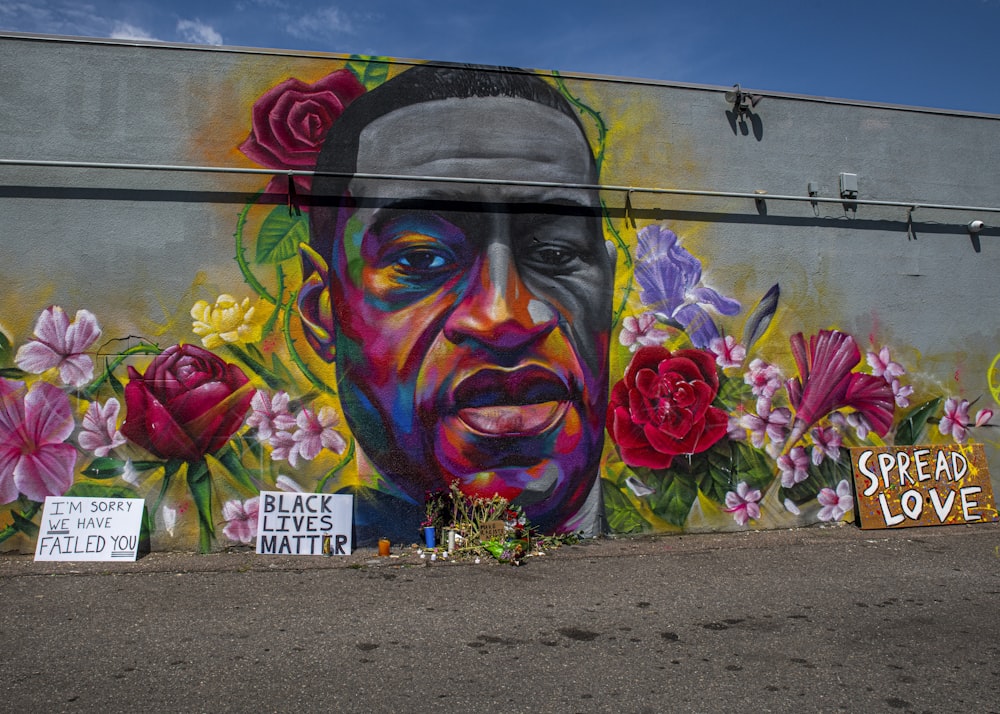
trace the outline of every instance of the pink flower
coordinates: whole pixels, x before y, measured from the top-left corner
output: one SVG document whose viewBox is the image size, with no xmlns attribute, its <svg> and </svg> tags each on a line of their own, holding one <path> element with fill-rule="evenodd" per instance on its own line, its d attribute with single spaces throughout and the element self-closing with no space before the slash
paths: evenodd
<svg viewBox="0 0 1000 714">
<path fill-rule="evenodd" d="M 878 377 L 883 377 L 886 382 L 890 383 L 892 379 L 901 376 L 905 373 L 905 369 L 898 363 L 891 360 L 888 346 L 883 346 L 878 353 L 870 352 L 867 353 L 867 361 L 871 368 L 874 375 Z"/>
<path fill-rule="evenodd" d="M 846 480 L 841 480 L 835 490 L 830 488 L 822 488 L 817 497 L 818 502 L 823 506 L 819 512 L 818 517 L 820 521 L 839 521 L 847 513 L 853 510 L 853 495 L 851 487 Z"/>
<path fill-rule="evenodd" d="M 754 396 L 771 398 L 782 387 L 782 376 L 778 368 L 765 362 L 757 357 L 749 364 L 749 370 L 744 376 L 744 382 L 750 386 Z"/>
<path fill-rule="evenodd" d="M 813 439 L 812 460 L 813 464 L 819 466 L 825 456 L 834 462 L 839 461 L 842 438 L 839 432 L 833 428 L 819 428 L 813 429 L 812 434 Z"/>
<path fill-rule="evenodd" d="M 978 427 L 982 426 L 986 424 L 993 418 L 994 414 L 993 410 L 989 409 L 981 409 L 977 414 L 975 420 L 975 426 Z"/>
<path fill-rule="evenodd" d="M 899 378 L 893 378 L 890 384 L 896 405 L 901 408 L 905 408 L 909 406 L 909 396 L 913 394 L 914 388 L 910 385 L 901 385 Z"/>
<path fill-rule="evenodd" d="M 952 436 L 957 443 L 963 443 L 968 435 L 967 429 L 969 421 L 969 401 L 964 399 L 960 401 L 954 398 L 950 398 L 945 401 L 944 414 L 939 423 L 939 432 L 945 436 Z"/>
<path fill-rule="evenodd" d="M 751 489 L 745 481 L 740 481 L 735 492 L 728 492 L 725 497 L 726 506 L 725 511 L 733 514 L 735 522 L 742 527 L 751 519 L 757 519 L 760 515 L 760 508 L 758 503 L 762 495 L 760 489 Z"/>
<path fill-rule="evenodd" d="M 851 372 L 861 361 L 860 352 L 853 338 L 848 334 L 834 330 L 824 330 L 811 337 L 807 351 L 802 332 L 790 337 L 791 347 L 801 376 L 786 381 L 789 399 L 796 412 L 792 433 L 787 444 L 795 444 L 815 422 L 839 408 L 850 407 L 856 410 L 879 436 L 884 436 L 891 427 L 895 405 L 891 388 L 883 379 L 871 375 Z"/>
<path fill-rule="evenodd" d="M 274 460 L 288 460 L 294 468 L 297 464 L 298 455 L 294 438 L 293 433 L 288 431 L 274 431 L 267 441 L 272 448 L 271 458 Z"/>
<path fill-rule="evenodd" d="M 333 428 L 340 422 L 336 411 L 332 407 L 324 406 L 317 412 L 304 408 L 299 414 L 296 420 L 299 428 L 293 435 L 298 455 L 307 460 L 313 460 L 324 448 L 339 454 L 343 453 L 347 445 L 344 437 Z M 295 462 L 290 457 L 289 462 L 294 466 Z"/>
<path fill-rule="evenodd" d="M 622 320 L 622 330 L 619 335 L 619 340 L 622 345 L 629 347 L 632 352 L 643 346 L 653 346 L 662 344 L 669 336 L 669 332 L 656 328 L 657 319 L 654 313 L 647 312 L 637 317 L 628 316 Z"/>
<path fill-rule="evenodd" d="M 106 457 L 111 450 L 126 443 L 126 439 L 117 427 L 117 420 L 120 408 L 120 404 L 116 398 L 110 398 L 103 407 L 97 400 L 90 404 L 82 420 L 82 430 L 78 437 L 80 447 L 93 453 L 99 457 Z"/>
<path fill-rule="evenodd" d="M 60 306 L 50 306 L 39 315 L 34 330 L 36 340 L 28 342 L 19 349 L 15 357 L 16 365 L 28 373 L 39 374 L 58 366 L 61 381 L 65 384 L 80 387 L 93 378 L 93 362 L 87 351 L 100 336 L 101 330 L 94 315 L 86 310 L 78 310 L 72 323 Z"/>
<path fill-rule="evenodd" d="M 224 535 L 234 541 L 249 543 L 256 537 L 259 508 L 259 497 L 254 497 L 245 501 L 235 500 L 229 500 L 223 505 L 222 512 L 223 517 L 226 521 L 223 531 Z"/>
<path fill-rule="evenodd" d="M 776 461 L 781 472 L 781 483 L 785 488 L 789 488 L 808 479 L 808 473 L 809 459 L 803 447 L 798 446 L 791 449 L 789 453 L 780 455 Z"/>
<path fill-rule="evenodd" d="M 75 425 L 68 396 L 55 386 L 44 382 L 36 383 L 25 395 L 23 382 L 0 379 L 0 504 L 9 503 L 16 499 L 19 492 L 32 501 L 43 502 L 46 496 L 63 494 L 72 484 L 77 452 L 74 446 L 65 442 L 74 430 Z"/>
<path fill-rule="evenodd" d="M 286 392 L 280 391 L 269 397 L 266 391 L 258 390 L 253 396 L 250 404 L 252 411 L 245 422 L 249 427 L 256 428 L 260 440 L 269 440 L 275 431 L 288 431 L 295 427 L 296 422 L 295 418 L 290 412 L 288 406 L 290 399 Z"/>
<path fill-rule="evenodd" d="M 757 415 L 747 413 L 741 419 L 741 425 L 750 431 L 751 443 L 757 448 L 762 448 L 765 443 L 765 437 L 769 437 L 773 443 L 782 443 L 786 435 L 787 427 L 792 418 L 789 410 L 785 408 L 772 409 L 769 398 L 761 397 L 757 403 Z"/>
<path fill-rule="evenodd" d="M 314 168 L 325 137 L 332 125 L 348 105 L 366 90 L 349 69 L 334 71 L 311 85 L 292 77 L 268 90 L 254 104 L 252 110 L 252 128 L 248 138 L 238 147 L 248 158 L 265 167 L 282 170 L 295 169 L 310 170 Z M 284 193 L 288 191 L 287 176 L 276 176 L 266 190 Z M 311 185 L 309 177 L 295 177 L 296 186 L 307 193 Z"/>
<path fill-rule="evenodd" d="M 712 339 L 709 345 L 709 349 L 716 355 L 716 361 L 718 365 L 724 369 L 740 367 L 746 356 L 746 349 L 741 345 L 729 334 L 724 337 L 719 337 Z"/>
</svg>

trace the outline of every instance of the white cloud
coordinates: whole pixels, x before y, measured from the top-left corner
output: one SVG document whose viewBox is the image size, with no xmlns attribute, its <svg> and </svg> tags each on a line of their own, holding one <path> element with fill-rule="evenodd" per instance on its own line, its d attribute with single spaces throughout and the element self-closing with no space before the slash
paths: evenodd
<svg viewBox="0 0 1000 714">
<path fill-rule="evenodd" d="M 320 8 L 313 12 L 286 19 L 286 32 L 297 39 L 321 38 L 330 33 L 350 33 L 354 31 L 349 19 L 337 7 L 329 6 L 324 8 Z"/>
<path fill-rule="evenodd" d="M 109 37 L 113 39 L 152 41 L 160 41 L 142 28 L 136 26 L 126 22 L 118 21 L 114 21 Z"/>
<path fill-rule="evenodd" d="M 196 19 L 197 20 L 179 20 L 177 24 L 177 31 L 180 35 L 183 41 L 196 44 L 209 45 L 223 45 L 223 36 L 211 26 Z"/>
</svg>

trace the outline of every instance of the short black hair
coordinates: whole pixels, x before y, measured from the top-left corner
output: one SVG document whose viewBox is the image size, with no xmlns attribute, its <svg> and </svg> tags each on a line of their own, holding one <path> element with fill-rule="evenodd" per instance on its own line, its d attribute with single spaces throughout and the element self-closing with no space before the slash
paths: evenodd
<svg viewBox="0 0 1000 714">
<path fill-rule="evenodd" d="M 367 126 L 379 118 L 404 107 L 437 100 L 488 97 L 505 97 L 525 99 L 558 111 L 571 119 L 578 128 L 588 148 L 595 178 L 597 174 L 596 161 L 578 113 L 566 97 L 538 75 L 522 69 L 476 65 L 417 65 L 360 96 L 349 105 L 331 127 L 325 139 L 315 167 L 317 171 L 335 173 L 339 176 L 315 176 L 312 183 L 311 198 L 311 246 L 325 259 L 329 261 L 333 238 L 331 229 L 336 221 L 330 220 L 329 211 L 336 211 L 356 170 L 360 135 Z"/>
</svg>

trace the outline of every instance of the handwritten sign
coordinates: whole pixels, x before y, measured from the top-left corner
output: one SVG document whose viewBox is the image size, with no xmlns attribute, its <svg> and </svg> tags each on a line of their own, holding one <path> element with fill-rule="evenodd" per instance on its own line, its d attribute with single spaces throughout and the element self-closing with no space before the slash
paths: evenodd
<svg viewBox="0 0 1000 714">
<path fill-rule="evenodd" d="M 91 561 L 136 560 L 144 505 L 144 500 L 139 498 L 55 497 L 45 498 L 40 531 L 36 542 L 35 561 Z"/>
<path fill-rule="evenodd" d="M 261 554 L 322 555 L 324 537 L 329 536 L 329 552 L 334 555 L 346 555 L 351 553 L 351 535 L 353 508 L 353 496 L 344 494 L 289 493 L 284 492 L 261 492 L 258 516 L 257 543 L 256 553 Z"/>
<path fill-rule="evenodd" d="M 862 529 L 891 528 L 998 521 L 998 515 L 994 501 L 988 468 L 982 444 L 901 447 L 850 448 Z"/>
</svg>

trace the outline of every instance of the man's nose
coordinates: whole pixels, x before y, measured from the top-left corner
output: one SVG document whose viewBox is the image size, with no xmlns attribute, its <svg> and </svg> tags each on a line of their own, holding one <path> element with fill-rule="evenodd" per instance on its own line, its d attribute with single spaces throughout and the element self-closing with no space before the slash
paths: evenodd
<svg viewBox="0 0 1000 714">
<path fill-rule="evenodd" d="M 558 313 L 551 305 L 535 297 L 523 282 L 509 242 L 496 241 L 488 244 L 483 256 L 477 264 L 466 291 L 450 315 L 445 325 L 445 337 L 455 344 L 474 342 L 496 351 L 517 351 L 552 331 L 558 325 Z"/>
</svg>

